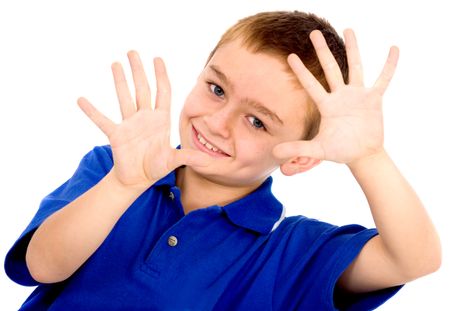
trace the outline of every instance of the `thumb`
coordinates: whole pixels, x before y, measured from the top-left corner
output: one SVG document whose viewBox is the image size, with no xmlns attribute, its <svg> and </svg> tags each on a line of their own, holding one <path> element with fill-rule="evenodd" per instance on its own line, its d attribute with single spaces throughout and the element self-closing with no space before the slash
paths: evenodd
<svg viewBox="0 0 450 311">
<path fill-rule="evenodd" d="M 307 141 L 300 140 L 298 141 L 287 142 L 279 144 L 274 147 L 272 152 L 275 157 L 281 161 L 285 161 L 294 157 L 307 157 L 316 159 L 320 160 L 324 160 L 324 151 L 320 142 L 315 140 Z"/>
<path fill-rule="evenodd" d="M 204 167 L 210 165 L 214 159 L 212 157 L 200 151 L 188 149 L 174 149 L 175 154 L 173 159 L 175 168 L 184 165 L 191 166 Z"/>
</svg>

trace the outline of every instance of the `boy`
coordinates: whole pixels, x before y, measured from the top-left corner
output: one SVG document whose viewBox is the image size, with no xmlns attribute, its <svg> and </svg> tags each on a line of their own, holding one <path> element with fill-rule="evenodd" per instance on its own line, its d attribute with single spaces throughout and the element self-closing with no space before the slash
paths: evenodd
<svg viewBox="0 0 450 311">
<path fill-rule="evenodd" d="M 82 97 L 78 105 L 108 137 L 111 146 L 97 147 L 83 158 L 74 176 L 44 199 L 34 219 L 7 255 L 5 266 L 11 278 L 22 285 L 39 285 L 23 306 L 23 310 L 49 309 L 57 310 L 296 310 L 373 309 L 390 297 L 405 283 L 436 270 L 440 263 L 440 246 L 438 236 L 420 201 L 389 158 L 383 147 L 381 99 L 396 68 L 398 49 L 392 48 L 381 74 L 372 88 L 364 88 L 361 64 L 355 37 L 351 30 L 344 31 L 345 45 L 327 22 L 313 15 L 297 12 L 267 12 L 243 19 L 226 32 L 214 50 L 186 101 L 180 116 L 180 148 L 170 147 L 170 85 L 162 60 L 154 60 L 157 90 L 154 108 L 143 67 L 136 52 L 128 53 L 136 91 L 134 104 L 121 65 L 114 63 L 112 69 L 123 121 L 116 125 Z M 368 200 L 378 231 L 355 225 L 339 227 L 301 216 L 284 218 L 284 206 L 270 193 L 271 173 L 279 167 L 286 176 L 313 169 L 322 160 L 345 163 L 360 184 Z"/>
</svg>

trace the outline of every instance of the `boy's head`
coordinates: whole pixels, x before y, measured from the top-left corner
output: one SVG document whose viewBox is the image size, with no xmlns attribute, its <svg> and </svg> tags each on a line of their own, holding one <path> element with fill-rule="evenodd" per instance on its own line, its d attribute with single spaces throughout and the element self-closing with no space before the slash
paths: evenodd
<svg viewBox="0 0 450 311">
<path fill-rule="evenodd" d="M 321 30 L 344 75 L 344 80 L 348 81 L 348 69 L 344 43 L 328 22 L 312 14 L 293 12 L 266 12 L 247 17 L 241 20 L 227 31 L 210 54 L 206 66 L 200 75 L 194 88 L 187 98 L 180 119 L 180 134 L 183 147 L 199 149 L 209 153 L 217 158 L 218 168 L 202 172 L 212 178 L 232 186 L 258 184 L 280 165 L 283 172 L 289 174 L 307 170 L 319 162 L 313 159 L 292 159 L 284 163 L 277 162 L 272 155 L 272 148 L 282 142 L 301 139 L 311 139 L 317 134 L 320 123 L 320 115 L 315 105 L 309 98 L 287 63 L 287 56 L 293 53 L 297 54 L 306 66 L 327 90 L 329 89 L 322 69 L 309 36 L 313 30 Z"/>
<path fill-rule="evenodd" d="M 335 57 L 343 74 L 345 82 L 348 82 L 348 66 L 344 43 L 335 30 L 327 21 L 312 14 L 296 11 L 290 12 L 280 11 L 278 12 L 265 12 L 244 18 L 226 31 L 216 46 L 209 55 L 208 62 L 214 54 L 218 48 L 227 43 L 237 39 L 242 40 L 244 47 L 255 53 L 266 53 L 275 57 L 279 58 L 282 62 L 286 62 L 287 56 L 293 53 L 299 56 L 302 61 L 305 65 L 322 85 L 329 91 L 329 87 L 323 71 L 308 35 L 314 30 L 320 30 L 324 36 L 330 49 Z M 307 114 L 305 117 L 305 130 L 302 139 L 310 140 L 317 134 L 320 123 L 320 115 L 314 103 L 310 101 L 307 104 Z M 286 71 L 291 72 L 287 62 L 286 64 Z"/>
</svg>

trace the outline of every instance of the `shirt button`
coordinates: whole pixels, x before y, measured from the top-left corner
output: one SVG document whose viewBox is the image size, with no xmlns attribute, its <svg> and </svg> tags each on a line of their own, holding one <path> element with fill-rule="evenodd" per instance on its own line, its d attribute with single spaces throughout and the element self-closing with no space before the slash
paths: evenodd
<svg viewBox="0 0 450 311">
<path fill-rule="evenodd" d="M 176 199 L 175 198 L 175 196 L 173 192 L 170 192 L 169 194 L 169 198 L 172 200 Z"/>
<path fill-rule="evenodd" d="M 177 237 L 173 236 L 170 236 L 168 239 L 168 245 L 172 247 L 176 246 L 178 242 Z"/>
</svg>

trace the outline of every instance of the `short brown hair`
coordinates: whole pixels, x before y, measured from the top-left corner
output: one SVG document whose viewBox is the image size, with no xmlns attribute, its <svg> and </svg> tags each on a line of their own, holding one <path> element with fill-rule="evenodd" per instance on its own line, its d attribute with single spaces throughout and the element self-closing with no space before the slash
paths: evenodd
<svg viewBox="0 0 450 311">
<path fill-rule="evenodd" d="M 295 11 L 276 11 L 274 12 L 264 12 L 241 19 L 224 33 L 215 47 L 209 55 L 208 62 L 219 47 L 238 38 L 242 40 L 244 47 L 255 53 L 261 52 L 270 54 L 281 58 L 286 61 L 287 56 L 293 53 L 299 56 L 305 65 L 328 92 L 329 87 L 314 48 L 309 38 L 310 33 L 314 30 L 320 30 L 324 36 L 328 45 L 338 64 L 343 75 L 344 81 L 348 83 L 348 66 L 344 42 L 327 20 L 320 18 L 314 14 Z M 303 138 L 307 140 L 312 139 L 318 132 L 320 124 L 320 113 L 314 103 L 309 103 L 306 108 L 305 125 L 305 134 Z"/>
</svg>

